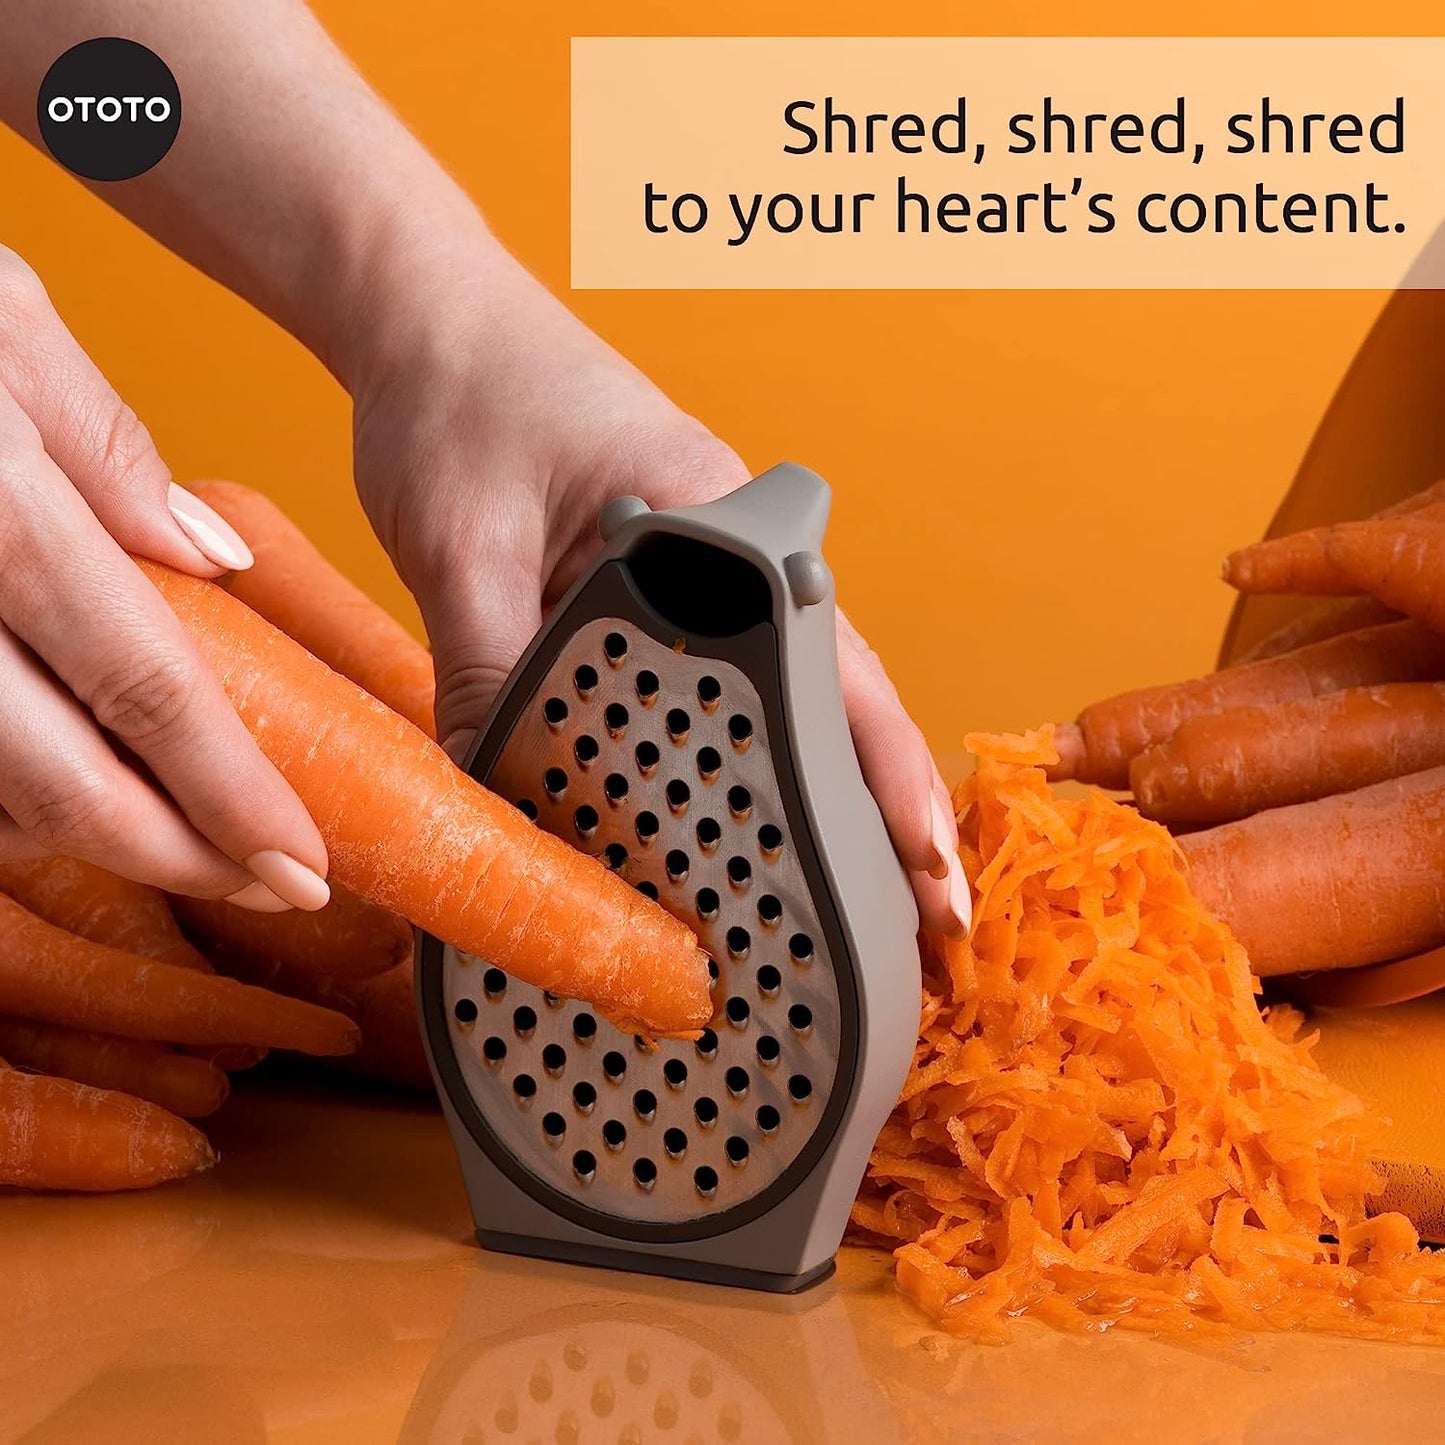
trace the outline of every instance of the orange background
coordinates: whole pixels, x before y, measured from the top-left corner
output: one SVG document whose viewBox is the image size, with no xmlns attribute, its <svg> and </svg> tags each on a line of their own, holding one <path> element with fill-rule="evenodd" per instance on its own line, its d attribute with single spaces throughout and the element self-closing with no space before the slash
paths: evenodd
<svg viewBox="0 0 1445 1445">
<path fill-rule="evenodd" d="M 887 661 L 905 698 L 946 760 L 968 728 L 1021 725 L 1072 712 L 1087 698 L 1202 667 L 1213 659 L 1230 601 L 1216 574 L 1222 552 L 1265 529 L 1337 384 L 1385 298 L 1373 293 L 568 292 L 568 38 L 575 33 L 868 34 L 879 26 L 877 7 L 848 2 L 780 8 L 759 3 L 478 6 L 467 0 L 323 0 L 315 8 L 359 67 L 483 206 L 502 237 L 596 329 L 737 447 L 755 471 L 783 457 L 806 462 L 831 480 L 837 497 L 829 546 L 842 600 Z M 271 324 L 158 247 L 17 138 L 0 132 L 5 239 L 40 271 L 62 316 L 149 426 L 178 478 L 227 474 L 276 494 L 344 569 L 405 617 L 415 617 L 350 493 L 348 401 L 315 361 Z M 1193 6 L 1174 28 L 1184 33 L 1345 34 L 1360 25 L 1359 9 L 1336 0 L 1266 7 L 1237 0 Z M 908 11 L 909 33 L 1070 33 L 1080 26 L 1077 6 L 1046 0 L 1017 15 L 927 2 Z M 1423 34 L 1439 23 L 1434 5 L 1386 1 L 1368 12 L 1372 34 Z M 1113 34 L 1159 34 L 1167 13 L 1132 2 L 1109 8 Z"/>
</svg>

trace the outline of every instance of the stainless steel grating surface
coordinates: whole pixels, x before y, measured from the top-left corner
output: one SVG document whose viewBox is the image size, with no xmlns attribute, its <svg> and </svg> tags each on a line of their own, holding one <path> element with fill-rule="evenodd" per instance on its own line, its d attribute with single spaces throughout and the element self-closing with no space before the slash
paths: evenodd
<svg viewBox="0 0 1445 1445">
<path fill-rule="evenodd" d="M 818 1125 L 834 1082 L 842 1031 L 834 967 L 784 817 L 761 699 L 746 675 L 731 665 L 668 648 L 627 623 L 603 617 L 572 635 L 518 720 L 488 783 L 554 833 L 597 856 L 693 926 L 716 962 L 713 1020 L 698 1043 L 647 1042 L 621 1034 L 580 1004 L 547 995 L 476 959 L 446 950 L 442 989 L 461 1077 L 494 1131 L 521 1164 L 547 1184 L 606 1214 L 650 1223 L 692 1219 L 738 1206 L 770 1186 L 799 1154 Z"/>
</svg>

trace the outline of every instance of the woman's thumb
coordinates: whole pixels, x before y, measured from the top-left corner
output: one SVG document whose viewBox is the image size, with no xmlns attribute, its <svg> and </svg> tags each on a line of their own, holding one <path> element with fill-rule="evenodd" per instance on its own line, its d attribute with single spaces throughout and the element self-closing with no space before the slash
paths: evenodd
<svg viewBox="0 0 1445 1445">
<path fill-rule="evenodd" d="M 514 666 L 541 624 L 539 586 L 536 580 L 495 571 L 476 588 L 422 601 L 422 610 L 433 651 L 437 681 L 436 712 L 437 736 L 454 760 L 461 761 Z"/>
</svg>

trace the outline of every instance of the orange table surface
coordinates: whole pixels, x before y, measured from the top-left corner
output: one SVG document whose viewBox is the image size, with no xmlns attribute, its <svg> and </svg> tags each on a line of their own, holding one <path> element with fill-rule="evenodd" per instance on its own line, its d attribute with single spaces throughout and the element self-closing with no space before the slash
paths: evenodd
<svg viewBox="0 0 1445 1445">
<path fill-rule="evenodd" d="M 1198 1352 L 1126 1335 L 1075 1337 L 1025 1325 L 1010 1344 L 985 1348 L 939 1334 L 894 1291 L 887 1256 L 848 1247 L 833 1280 L 796 1300 L 506 1258 L 476 1248 L 446 1131 L 433 1109 L 360 1086 L 303 1078 L 245 1079 L 211 1130 L 224 1159 L 208 1177 L 144 1194 L 93 1198 L 4 1196 L 0 1208 L 0 1442 L 223 1445 L 244 1442 L 489 1445 L 493 1442 L 694 1442 L 1193 1441 L 1378 1441 L 1437 1438 L 1445 1389 L 1445 1351 L 1297 1336 L 1241 1338 L 1237 1350 Z"/>
</svg>

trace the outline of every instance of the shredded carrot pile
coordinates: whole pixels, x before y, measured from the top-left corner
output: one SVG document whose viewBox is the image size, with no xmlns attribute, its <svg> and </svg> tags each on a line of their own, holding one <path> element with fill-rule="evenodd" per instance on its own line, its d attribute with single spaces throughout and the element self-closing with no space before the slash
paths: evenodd
<svg viewBox="0 0 1445 1445">
<path fill-rule="evenodd" d="M 895 1244 L 899 1287 L 945 1327 L 983 1340 L 1004 1338 L 1009 1319 L 1027 1315 L 1072 1329 L 1129 1328 L 1170 1335 L 1221 1327 L 1322 1330 L 1405 1341 L 1445 1339 L 1445 1255 L 1422 1250 L 1412 1224 L 1399 1213 L 1366 1217 L 1366 1196 L 1378 1185 L 1368 1163 L 1373 1122 L 1363 1102 L 1322 1075 L 1292 1009 L 1261 1014 L 1247 957 L 1225 927 L 1195 902 L 1168 832 L 1100 793 L 1056 797 L 1040 767 L 1055 760 L 1051 729 L 1020 737 L 970 736 L 978 770 L 956 793 L 964 860 L 976 892 L 975 922 L 968 940 L 928 942 L 920 1039 L 901 1102 L 878 1139 L 852 1220 L 862 1235 Z"/>
</svg>

